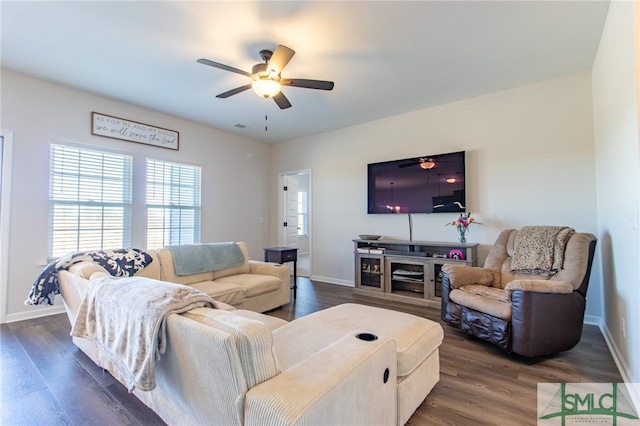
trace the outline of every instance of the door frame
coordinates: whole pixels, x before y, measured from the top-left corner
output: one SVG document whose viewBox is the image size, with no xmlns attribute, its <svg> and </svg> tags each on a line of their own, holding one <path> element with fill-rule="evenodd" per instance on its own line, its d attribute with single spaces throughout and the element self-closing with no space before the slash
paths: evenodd
<svg viewBox="0 0 640 426">
<path fill-rule="evenodd" d="M 285 176 L 294 176 L 302 174 L 307 174 L 309 178 L 308 197 L 308 210 L 307 214 L 308 224 L 309 252 L 309 262 L 310 274 L 311 276 L 313 247 L 313 200 L 312 194 L 313 188 L 313 178 L 311 169 L 301 169 L 287 172 L 280 172 L 278 176 L 278 203 L 277 226 L 277 235 L 278 245 L 283 246 L 284 244 L 284 239 L 282 229 L 283 218 L 285 213 L 284 206 L 283 188 L 284 184 Z"/>
<path fill-rule="evenodd" d="M 2 213 L 0 216 L 0 293 L 1 298 L 0 309 L 0 323 L 5 323 L 7 318 L 8 282 L 9 236 L 10 220 L 11 180 L 12 172 L 11 167 L 12 163 L 13 137 L 13 132 L 0 129 L 0 134 L 3 138 L 2 148 L 2 168 L 0 201 L 2 208 Z"/>
</svg>

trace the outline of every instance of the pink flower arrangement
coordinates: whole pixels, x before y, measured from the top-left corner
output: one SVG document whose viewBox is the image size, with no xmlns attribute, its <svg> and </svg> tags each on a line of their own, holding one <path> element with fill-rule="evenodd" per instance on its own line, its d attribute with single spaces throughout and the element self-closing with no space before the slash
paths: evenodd
<svg viewBox="0 0 640 426">
<path fill-rule="evenodd" d="M 467 228 L 473 223 L 480 224 L 482 223 L 476 222 L 475 218 L 471 217 L 471 213 L 470 212 L 465 216 L 462 212 L 460 215 L 457 219 L 446 224 L 445 226 L 450 226 L 448 225 L 459 227 Z"/>
<path fill-rule="evenodd" d="M 470 225 L 474 223 L 477 224 L 482 224 L 474 220 L 476 219 L 472 217 L 470 212 L 466 214 L 462 213 L 457 219 L 450 222 L 444 226 L 455 226 L 458 230 L 458 236 L 459 242 L 464 243 L 466 242 L 466 233 Z"/>
</svg>

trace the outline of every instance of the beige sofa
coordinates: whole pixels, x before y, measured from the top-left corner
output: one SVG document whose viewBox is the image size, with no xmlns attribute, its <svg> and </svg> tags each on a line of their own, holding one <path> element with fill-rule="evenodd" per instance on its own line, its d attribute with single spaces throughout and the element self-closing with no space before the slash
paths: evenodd
<svg viewBox="0 0 640 426">
<path fill-rule="evenodd" d="M 259 312 L 263 312 L 274 309 L 289 303 L 291 298 L 290 283 L 290 272 L 288 267 L 273 263 L 249 260 L 249 256 L 246 243 L 237 242 L 244 256 L 244 263 L 239 266 L 213 271 L 183 276 L 177 276 L 174 265 L 172 251 L 167 248 L 146 251 L 152 256 L 153 261 L 135 275 L 139 276 L 191 286 L 211 296 L 214 300 L 228 304 L 237 308 Z M 92 272 L 100 271 L 107 272 L 99 266 L 90 262 L 85 261 L 74 265 L 69 268 L 72 273 L 88 278 Z"/>
<path fill-rule="evenodd" d="M 180 315 L 171 314 L 166 319 L 167 340 L 166 351 L 155 364 L 156 387 L 149 391 L 133 390 L 134 394 L 169 424 L 182 425 L 403 425 L 439 380 L 439 347 L 443 338 L 443 329 L 438 323 L 412 315 L 360 305 L 346 304 L 323 310 L 291 322 L 248 310 L 239 310 L 220 302 L 218 308 L 197 308 Z M 91 266 L 79 264 L 59 272 L 60 290 L 72 325 L 89 283 L 86 274 L 92 275 Z M 92 339 L 73 337 L 74 343 L 96 363 L 123 382 L 111 359 Z"/>
</svg>

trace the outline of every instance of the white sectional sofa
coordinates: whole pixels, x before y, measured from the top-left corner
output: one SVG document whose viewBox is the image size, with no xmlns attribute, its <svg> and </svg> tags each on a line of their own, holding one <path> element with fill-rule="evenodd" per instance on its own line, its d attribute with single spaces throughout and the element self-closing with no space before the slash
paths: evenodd
<svg viewBox="0 0 640 426">
<path fill-rule="evenodd" d="M 133 394 L 171 425 L 401 425 L 405 423 L 439 380 L 439 347 L 443 338 L 443 328 L 437 323 L 420 317 L 388 310 L 352 304 L 346 304 L 323 310 L 291 322 L 245 309 L 238 309 L 217 301 L 218 309 L 202 307 L 179 314 L 170 314 L 166 319 L 166 350 L 155 364 L 155 388 L 146 392 L 135 387 Z M 100 270 L 84 261 L 59 272 L 60 290 L 72 325 L 89 284 L 91 275 Z M 120 382 L 125 383 L 110 357 L 93 339 L 73 337 L 74 343 L 98 365 L 107 370 Z M 156 277 L 159 271 L 147 270 L 153 263 L 136 275 Z M 199 284 L 205 288 L 218 280 L 212 276 Z M 153 255 L 163 258 L 162 251 Z"/>
</svg>

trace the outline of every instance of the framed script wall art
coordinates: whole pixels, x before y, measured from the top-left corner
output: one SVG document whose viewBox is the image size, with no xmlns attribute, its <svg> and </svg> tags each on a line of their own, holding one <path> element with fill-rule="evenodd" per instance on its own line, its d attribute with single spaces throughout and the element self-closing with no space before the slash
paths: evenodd
<svg viewBox="0 0 640 426">
<path fill-rule="evenodd" d="M 92 134 L 111 138 L 140 143 L 176 150 L 179 150 L 179 132 L 167 129 L 95 112 L 92 112 Z"/>
</svg>

